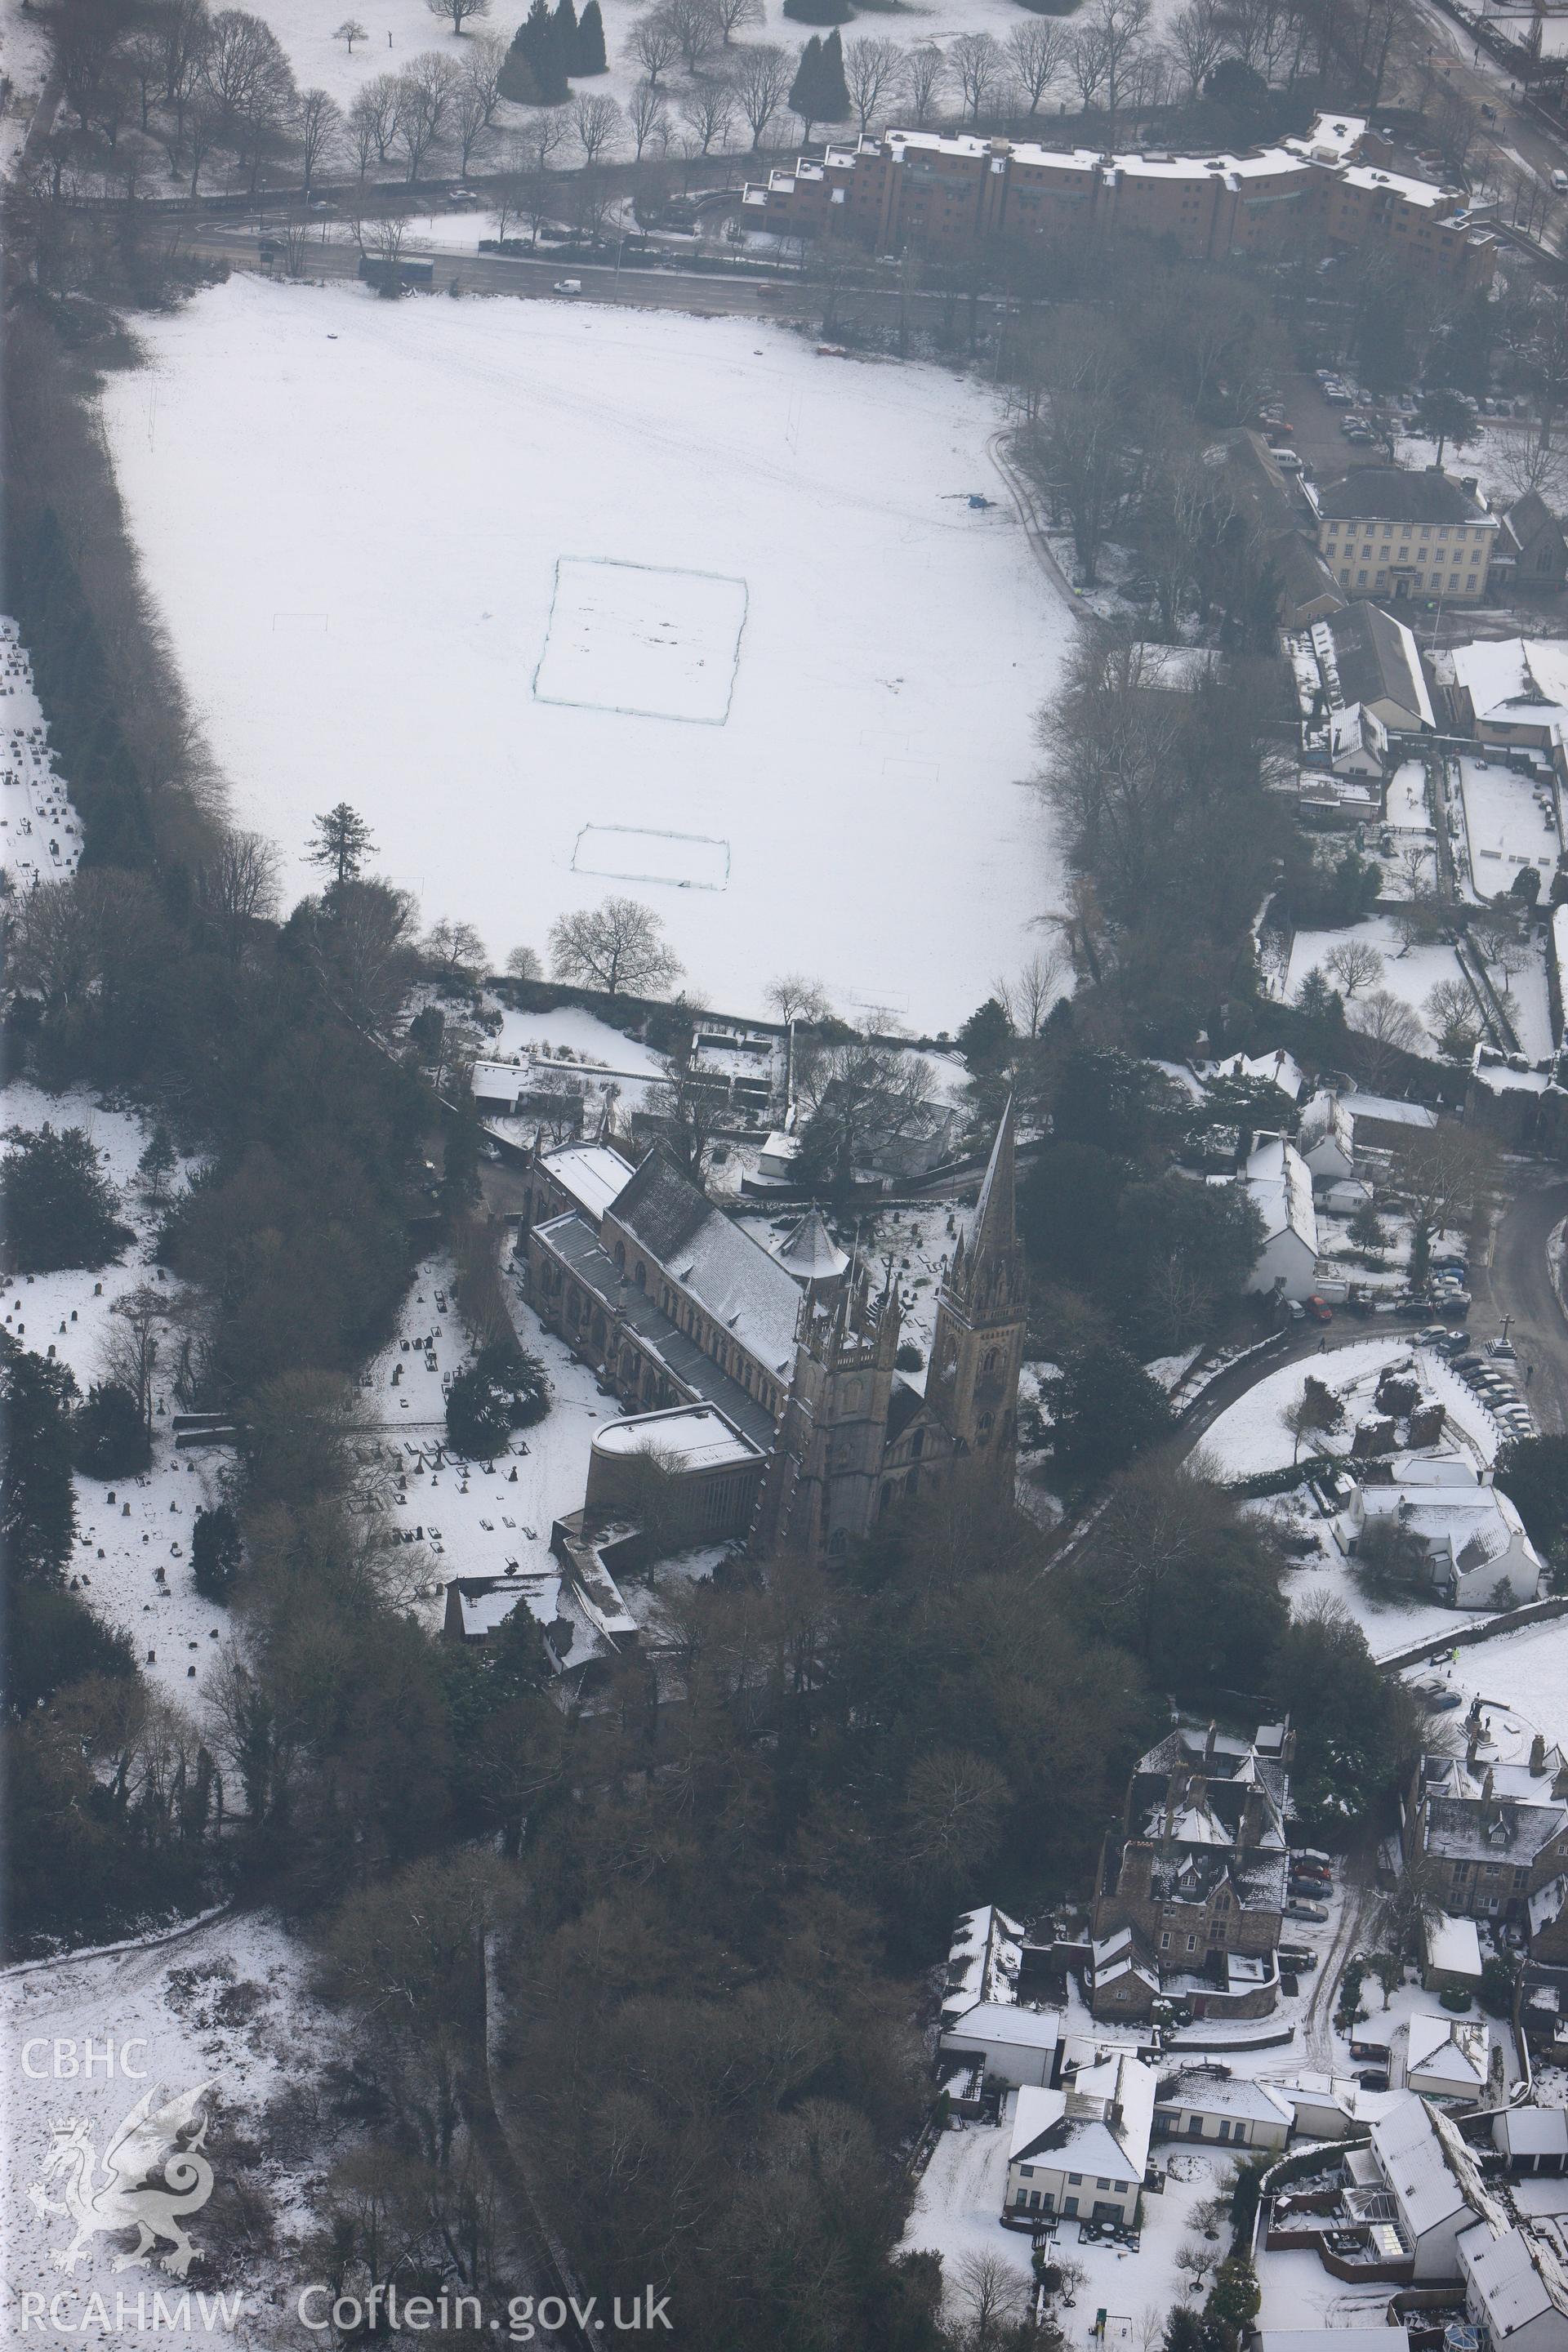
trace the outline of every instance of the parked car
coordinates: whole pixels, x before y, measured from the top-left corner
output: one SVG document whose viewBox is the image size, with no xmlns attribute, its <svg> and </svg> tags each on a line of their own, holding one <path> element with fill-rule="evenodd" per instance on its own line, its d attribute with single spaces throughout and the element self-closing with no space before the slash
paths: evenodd
<svg viewBox="0 0 1568 2352">
<path fill-rule="evenodd" d="M 1306 1972 L 1319 1966 L 1319 1955 L 1309 1947 L 1288 1945 L 1282 1943 L 1278 1948 L 1278 1958 L 1280 1965 L 1300 1972 Z"/>
<path fill-rule="evenodd" d="M 1359 2085 L 1373 2092 L 1387 2092 L 1390 2086 L 1388 2074 L 1385 2070 L 1373 2069 L 1359 2073 L 1355 2078 Z"/>
<path fill-rule="evenodd" d="M 1484 1365 L 1485 1360 L 1479 1353 L 1468 1349 L 1453 1355 L 1450 1360 L 1454 1370 L 1467 1378 L 1470 1371 Z"/>
<path fill-rule="evenodd" d="M 1332 1319 L 1332 1309 L 1321 1296 L 1315 1294 L 1309 1297 L 1302 1302 L 1307 1318 L 1317 1324 L 1329 1324 Z"/>
<path fill-rule="evenodd" d="M 1332 1870 L 1332 1856 L 1322 1849 L 1297 1848 L 1290 1851 L 1291 1866 L 1305 1863 L 1317 1864 L 1327 1870 Z"/>
<path fill-rule="evenodd" d="M 1325 1905 L 1302 1898 L 1292 1894 L 1286 1903 L 1286 1916 L 1320 1924 L 1327 1923 L 1331 1914 Z"/>
<path fill-rule="evenodd" d="M 1463 1693 L 1446 1687 L 1433 1693 L 1427 1701 L 1428 1710 L 1439 1713 L 1452 1711 L 1463 1705 Z"/>
</svg>

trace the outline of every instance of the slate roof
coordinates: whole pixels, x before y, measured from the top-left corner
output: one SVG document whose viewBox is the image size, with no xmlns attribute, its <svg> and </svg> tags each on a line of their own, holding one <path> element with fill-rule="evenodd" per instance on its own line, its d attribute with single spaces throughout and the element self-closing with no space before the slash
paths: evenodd
<svg viewBox="0 0 1568 2352">
<path fill-rule="evenodd" d="M 1321 512 L 1327 519 L 1350 518 L 1442 525 L 1486 520 L 1489 510 L 1473 492 L 1467 491 L 1457 478 L 1431 468 L 1410 472 L 1398 467 L 1376 465 L 1358 467 L 1334 481 L 1321 485 L 1316 493 Z"/>
<path fill-rule="evenodd" d="M 1371 2143 L 1378 2169 L 1394 2196 L 1399 2210 L 1412 2236 L 1418 2240 L 1468 2208 L 1479 2217 L 1502 2219 L 1501 2212 L 1487 2193 L 1471 2154 L 1447 2119 L 1436 2114 L 1416 2094 L 1405 2093 L 1372 2126 Z"/>
<path fill-rule="evenodd" d="M 712 1403 L 763 1450 L 771 1452 L 775 1442 L 774 1423 L 763 1405 L 724 1371 L 643 1292 L 623 1276 L 600 1244 L 595 1227 L 575 1212 L 570 1212 L 534 1229 L 537 1236 L 568 1266 L 574 1277 L 665 1364 L 674 1380 L 690 1394 Z M 795 1299 L 800 1296 L 786 1276 L 781 1276 Z"/>
<path fill-rule="evenodd" d="M 1412 631 L 1372 603 L 1363 599 L 1328 618 L 1322 625 L 1331 633 L 1342 699 L 1346 705 L 1392 701 L 1413 713 L 1425 726 L 1435 726 L 1436 720 Z"/>
<path fill-rule="evenodd" d="M 801 1294 L 794 1279 L 765 1247 L 710 1203 L 699 1187 L 657 1147 L 646 1159 L 614 1203 L 614 1219 L 632 1234 L 658 1265 L 760 1361 L 783 1377 L 792 1370 Z"/>
</svg>

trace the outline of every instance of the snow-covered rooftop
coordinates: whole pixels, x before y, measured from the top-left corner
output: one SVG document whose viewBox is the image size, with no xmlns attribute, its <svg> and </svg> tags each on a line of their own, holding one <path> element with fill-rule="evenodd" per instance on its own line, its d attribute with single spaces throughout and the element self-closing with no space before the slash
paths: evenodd
<svg viewBox="0 0 1568 2352">
<path fill-rule="evenodd" d="M 596 1451 L 624 1458 L 651 1446 L 678 1458 L 679 1468 L 689 1473 L 756 1461 L 759 1450 L 732 1427 L 721 1412 L 710 1405 L 691 1405 L 610 1423 L 599 1431 L 594 1442 Z"/>
</svg>

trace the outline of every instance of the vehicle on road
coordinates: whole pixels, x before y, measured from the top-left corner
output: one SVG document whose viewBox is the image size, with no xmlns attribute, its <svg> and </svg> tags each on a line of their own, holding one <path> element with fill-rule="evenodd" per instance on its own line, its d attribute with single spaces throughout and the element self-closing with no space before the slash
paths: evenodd
<svg viewBox="0 0 1568 2352">
<path fill-rule="evenodd" d="M 552 291 L 559 295 L 573 296 L 581 295 L 583 291 L 583 282 L 577 278 L 565 278 L 554 282 Z"/>
<path fill-rule="evenodd" d="M 1551 182 L 1553 191 L 1560 194 L 1568 194 L 1568 171 L 1557 169 L 1551 173 Z"/>
</svg>

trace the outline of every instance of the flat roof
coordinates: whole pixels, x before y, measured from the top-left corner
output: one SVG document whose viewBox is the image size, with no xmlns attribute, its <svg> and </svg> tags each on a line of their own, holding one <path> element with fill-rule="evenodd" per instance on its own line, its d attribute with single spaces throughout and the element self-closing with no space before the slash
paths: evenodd
<svg viewBox="0 0 1568 2352">
<path fill-rule="evenodd" d="M 712 1406 L 695 1405 L 615 1421 L 603 1427 L 593 1439 L 595 1451 L 625 1457 L 647 1449 L 679 1455 L 679 1466 L 688 1472 L 756 1462 L 760 1452 Z"/>
</svg>

